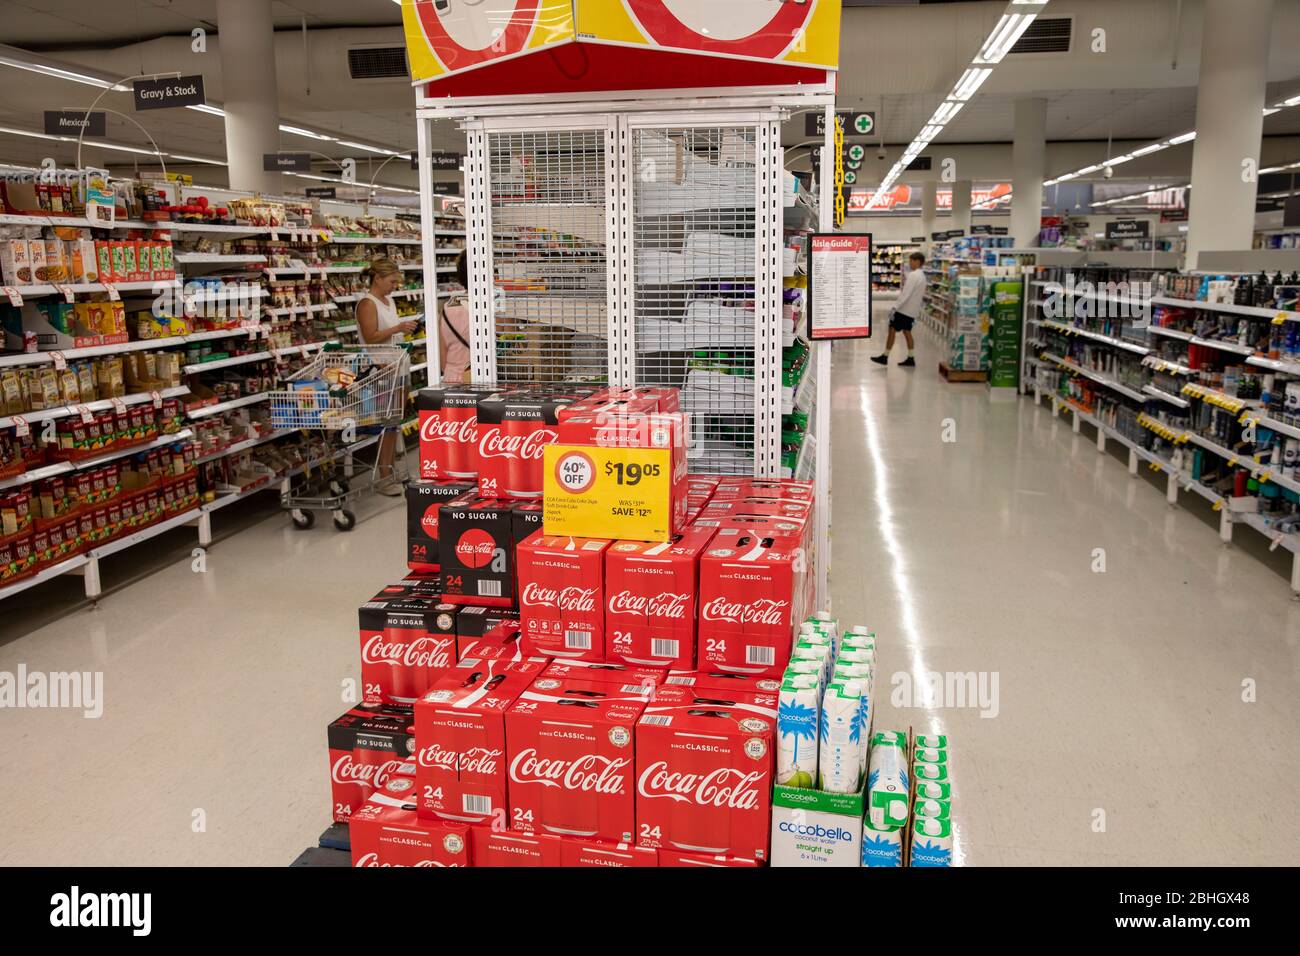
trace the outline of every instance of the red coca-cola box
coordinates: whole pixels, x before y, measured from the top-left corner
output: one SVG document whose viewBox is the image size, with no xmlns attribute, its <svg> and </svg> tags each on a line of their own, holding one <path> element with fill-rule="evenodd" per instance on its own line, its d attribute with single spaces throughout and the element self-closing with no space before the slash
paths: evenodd
<svg viewBox="0 0 1300 956">
<path fill-rule="evenodd" d="M 509 607 L 514 604 L 516 569 L 513 513 L 508 502 L 487 498 L 469 492 L 441 506 L 439 521 L 439 558 L 443 580 L 443 598 L 447 603 L 488 605 Z"/>
<path fill-rule="evenodd" d="M 609 540 L 548 536 L 539 531 L 518 546 L 519 596 L 524 654 L 604 661 L 606 653 L 603 604 L 604 586 L 604 558 Z"/>
<path fill-rule="evenodd" d="M 745 674 L 716 671 L 670 671 L 664 678 L 663 684 L 691 689 L 707 696 L 727 696 L 733 694 L 778 694 L 781 682 L 778 678 L 756 676 Z"/>
<path fill-rule="evenodd" d="M 542 671 L 542 663 L 530 661 L 486 660 L 467 658 L 454 665 L 415 705 L 416 774 L 420 797 L 418 812 L 422 817 L 450 819 L 465 822 L 498 820 L 505 826 L 507 802 L 505 712 Z"/>
<path fill-rule="evenodd" d="M 632 841 L 635 829 L 635 817 L 633 729 L 655 685 L 631 684 L 619 685 L 598 681 L 543 676 L 522 692 L 505 716 L 512 828 L 523 831 L 587 837 L 616 842 Z"/>
<path fill-rule="evenodd" d="M 712 528 L 691 528 L 670 542 L 617 541 L 606 551 L 605 611 L 606 619 L 606 652 L 609 660 L 649 666 L 693 669 L 696 657 L 696 628 L 699 558 L 714 535 Z"/>
<path fill-rule="evenodd" d="M 420 434 L 420 478 L 427 480 L 474 480 L 477 476 L 477 403 L 479 399 L 498 393 L 495 389 L 470 385 L 427 387 L 416 394 Z"/>
<path fill-rule="evenodd" d="M 813 504 L 810 500 L 788 498 L 784 499 L 746 497 L 742 498 L 710 500 L 701 510 L 701 518 L 737 515 L 808 519 L 812 512 Z"/>
<path fill-rule="evenodd" d="M 755 867 L 759 865 L 756 860 L 718 855 L 713 856 L 663 849 L 657 850 L 658 858 L 658 865 L 662 867 Z"/>
<path fill-rule="evenodd" d="M 591 417 L 599 420 L 617 416 L 642 415 L 657 413 L 659 409 L 658 400 L 643 398 L 615 398 L 604 392 L 573 402 L 560 410 L 557 416 L 560 423 L 575 417 Z"/>
<path fill-rule="evenodd" d="M 477 405 L 478 433 L 477 449 L 479 494 L 484 498 L 541 499 L 543 490 L 543 448 L 557 439 L 558 411 L 570 401 L 565 397 L 531 392 L 496 393 L 479 399 Z"/>
<path fill-rule="evenodd" d="M 562 845 L 559 837 L 547 834 L 527 834 L 512 830 L 498 829 L 485 825 L 472 825 L 471 831 L 473 867 L 558 867 L 562 865 Z"/>
<path fill-rule="evenodd" d="M 423 573 L 413 572 L 398 582 L 387 587 L 376 596 L 376 600 L 392 597 L 416 597 L 437 600 L 441 601 L 442 587 L 442 578 L 440 573 Z"/>
<path fill-rule="evenodd" d="M 411 596 L 387 597 L 382 593 L 359 609 L 361 664 L 364 702 L 371 704 L 398 704 L 410 706 L 456 661 L 455 608 L 435 599 Z"/>
<path fill-rule="evenodd" d="M 643 386 L 636 387 L 613 387 L 607 390 L 610 397 L 625 400 L 649 400 L 656 403 L 656 411 L 664 413 L 675 413 L 680 411 L 680 393 L 678 389 L 673 387 Z"/>
<path fill-rule="evenodd" d="M 734 536 L 744 534 L 758 538 L 768 538 L 794 541 L 804 547 L 811 543 L 811 518 L 790 515 L 778 516 L 735 513 L 719 514 L 715 512 L 711 515 L 701 514 L 694 523 L 694 527 L 715 528 L 720 535 Z M 710 507 L 715 506 L 720 502 L 710 502 Z"/>
<path fill-rule="evenodd" d="M 351 708 L 329 725 L 327 733 L 329 753 L 333 820 L 346 823 L 353 813 L 360 808 L 376 786 L 380 786 L 403 764 L 411 761 L 414 748 L 413 717 L 411 709 L 377 706 L 358 706 Z"/>
<path fill-rule="evenodd" d="M 424 574 L 439 571 L 440 557 L 438 541 L 438 531 L 441 506 L 475 488 L 476 484 L 471 481 L 418 481 L 409 483 L 406 488 L 407 522 L 407 564 L 410 569 Z"/>
<path fill-rule="evenodd" d="M 780 538 L 757 535 L 723 526 L 701 557 L 697 665 L 701 669 L 742 673 L 778 678 L 788 662 L 798 624 L 808 611 L 807 574 L 808 558 L 803 537 Z"/>
<path fill-rule="evenodd" d="M 539 501 L 517 501 L 512 504 L 513 524 L 513 537 L 516 544 L 525 540 L 543 527 L 543 504 Z"/>
<path fill-rule="evenodd" d="M 466 867 L 471 865 L 471 839 L 468 825 L 419 818 L 417 812 L 416 781 L 413 775 L 392 774 L 383 786 L 373 792 L 362 807 L 353 814 L 348 828 L 353 867 Z"/>
<path fill-rule="evenodd" d="M 636 685 L 652 687 L 663 682 L 667 672 L 659 668 L 630 665 L 621 663 L 597 662 L 569 659 L 551 660 L 542 676 L 550 678 L 586 680 L 617 685 Z"/>
<path fill-rule="evenodd" d="M 525 659 L 522 649 L 520 617 L 517 609 L 476 606 L 462 606 L 457 619 L 457 643 L 458 661 L 467 658 L 517 660 Z"/>
<path fill-rule="evenodd" d="M 737 695 L 725 702 L 714 701 L 683 687 L 661 686 L 636 727 L 637 803 L 638 844 L 699 854 L 733 856 L 765 861 L 768 855 L 775 718 L 766 715 L 775 708 L 775 698 L 767 695 Z"/>
<path fill-rule="evenodd" d="M 562 837 L 561 844 L 560 865 L 564 867 L 657 867 L 659 863 L 657 850 L 625 843 L 615 843 L 575 837 Z"/>
<path fill-rule="evenodd" d="M 713 497 L 719 500 L 742 498 L 767 498 L 804 500 L 810 502 L 814 500 L 813 482 L 787 479 L 726 478 L 714 488 Z"/>
</svg>

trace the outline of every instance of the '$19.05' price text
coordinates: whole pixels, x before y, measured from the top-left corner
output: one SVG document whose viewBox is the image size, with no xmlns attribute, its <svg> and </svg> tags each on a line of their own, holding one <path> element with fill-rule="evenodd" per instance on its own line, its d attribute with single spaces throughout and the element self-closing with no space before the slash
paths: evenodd
<svg viewBox="0 0 1300 956">
<path fill-rule="evenodd" d="M 614 462 L 605 462 L 604 472 L 607 477 L 614 476 L 618 485 L 634 486 L 639 484 L 643 478 L 650 478 L 659 477 L 662 468 L 659 464 L 646 464 Z"/>
</svg>

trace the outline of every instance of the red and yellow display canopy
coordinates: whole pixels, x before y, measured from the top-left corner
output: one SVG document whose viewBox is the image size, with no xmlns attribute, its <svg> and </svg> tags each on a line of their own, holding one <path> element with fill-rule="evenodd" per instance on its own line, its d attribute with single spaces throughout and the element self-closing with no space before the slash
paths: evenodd
<svg viewBox="0 0 1300 956">
<path fill-rule="evenodd" d="M 670 89 L 825 82 L 825 72 L 838 66 L 840 0 L 443 0 L 402 0 L 404 28 L 413 81 L 428 84 L 428 96 L 471 96 L 642 89 Z"/>
</svg>

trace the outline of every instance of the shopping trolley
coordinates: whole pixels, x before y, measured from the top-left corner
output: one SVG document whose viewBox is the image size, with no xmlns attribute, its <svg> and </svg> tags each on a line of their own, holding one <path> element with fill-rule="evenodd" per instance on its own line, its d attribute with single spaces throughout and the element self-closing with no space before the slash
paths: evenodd
<svg viewBox="0 0 1300 956">
<path fill-rule="evenodd" d="M 281 507 L 289 512 L 296 528 L 305 530 L 314 526 L 316 511 L 330 511 L 337 530 L 349 531 L 355 526 L 355 514 L 345 506 L 378 482 L 380 459 L 377 451 L 367 483 L 358 484 L 351 474 L 351 454 L 370 445 L 381 446 L 387 434 L 398 433 L 410 387 L 410 363 L 408 346 L 346 346 L 330 343 L 310 362 L 285 380 L 285 388 L 269 392 L 272 424 L 275 429 L 321 430 L 327 445 L 326 453 L 314 463 L 320 466 L 316 476 L 307 471 L 297 488 L 290 483 L 281 496 Z M 404 475 L 404 441 L 396 440 L 398 458 L 393 462 L 398 474 Z"/>
</svg>

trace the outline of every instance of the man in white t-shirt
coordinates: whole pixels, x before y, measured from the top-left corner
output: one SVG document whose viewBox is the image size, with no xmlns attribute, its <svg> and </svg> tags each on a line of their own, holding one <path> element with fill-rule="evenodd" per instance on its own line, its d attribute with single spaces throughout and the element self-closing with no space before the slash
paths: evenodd
<svg viewBox="0 0 1300 956">
<path fill-rule="evenodd" d="M 904 281 L 897 303 L 891 313 L 885 351 L 881 355 L 872 357 L 871 361 L 881 365 L 887 364 L 889 354 L 894 345 L 896 332 L 901 332 L 907 343 L 908 357 L 898 364 L 903 367 L 915 367 L 914 353 L 913 325 L 922 308 L 927 279 L 923 269 L 925 260 L 924 255 L 918 251 L 909 256 L 910 269 Z"/>
</svg>

